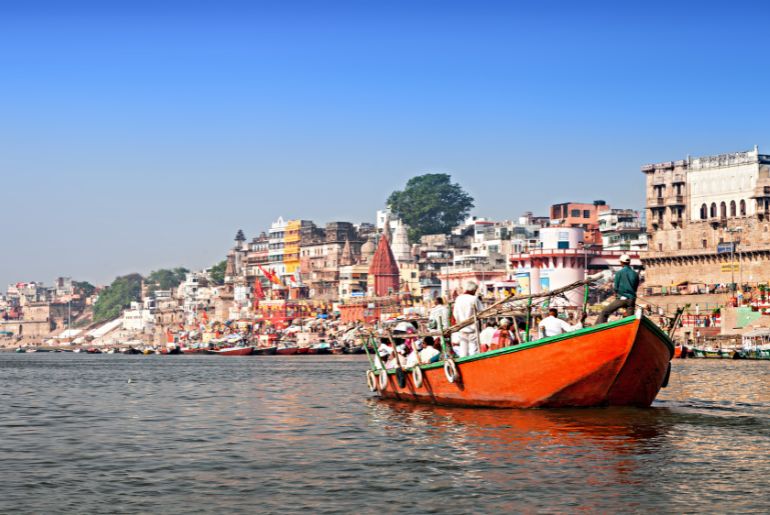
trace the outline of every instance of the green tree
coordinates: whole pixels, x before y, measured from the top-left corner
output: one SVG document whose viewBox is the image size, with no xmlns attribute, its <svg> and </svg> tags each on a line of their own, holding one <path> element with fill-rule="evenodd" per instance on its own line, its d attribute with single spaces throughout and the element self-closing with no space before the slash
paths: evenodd
<svg viewBox="0 0 770 515">
<path fill-rule="evenodd" d="M 124 276 L 118 277 L 107 287 L 100 292 L 98 299 L 94 305 L 93 310 L 94 315 L 93 318 L 94 322 L 100 322 L 115 319 L 121 314 L 122 310 L 128 307 L 132 301 L 137 301 L 141 300 L 141 290 L 142 276 L 135 273 Z"/>
<path fill-rule="evenodd" d="M 395 215 L 407 225 L 409 238 L 412 243 L 418 242 L 421 236 L 429 234 L 446 234 L 465 219 L 474 205 L 474 200 L 459 184 L 451 182 L 451 176 L 447 174 L 426 174 L 409 179 L 403 191 L 393 191 L 387 201 L 387 205 Z"/>
<path fill-rule="evenodd" d="M 78 293 L 84 298 L 90 297 L 96 290 L 95 286 L 90 283 L 86 281 L 73 281 L 73 285 L 76 293 Z"/>
<path fill-rule="evenodd" d="M 222 261 L 212 266 L 210 270 L 210 276 L 212 280 L 215 285 L 224 285 L 225 273 L 227 262 L 226 260 L 222 260 Z"/>
<path fill-rule="evenodd" d="M 182 267 L 178 267 L 173 269 L 161 269 L 150 273 L 144 281 L 149 293 L 151 293 L 157 290 L 168 290 L 176 288 L 185 278 L 189 270 Z"/>
</svg>

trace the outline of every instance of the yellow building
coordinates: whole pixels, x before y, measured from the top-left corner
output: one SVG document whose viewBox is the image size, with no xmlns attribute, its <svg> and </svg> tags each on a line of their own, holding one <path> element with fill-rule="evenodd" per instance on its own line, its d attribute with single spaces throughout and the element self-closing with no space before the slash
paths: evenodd
<svg viewBox="0 0 770 515">
<path fill-rule="evenodd" d="M 399 267 L 401 286 L 401 292 L 408 291 L 414 297 L 418 297 L 422 295 L 422 289 L 421 291 L 419 266 L 415 263 L 400 263 Z"/>
<path fill-rule="evenodd" d="M 294 274 L 299 267 L 300 263 L 300 230 L 302 226 L 302 220 L 291 220 L 287 222 L 284 235 L 284 254 L 283 258 L 286 274 L 289 275 Z"/>
</svg>

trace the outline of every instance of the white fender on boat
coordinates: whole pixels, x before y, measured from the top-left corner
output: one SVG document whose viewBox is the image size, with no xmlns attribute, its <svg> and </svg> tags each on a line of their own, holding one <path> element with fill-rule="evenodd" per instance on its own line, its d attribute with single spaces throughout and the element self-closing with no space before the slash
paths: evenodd
<svg viewBox="0 0 770 515">
<path fill-rule="evenodd" d="M 386 370 L 385 369 L 381 369 L 379 376 L 379 387 L 380 391 L 384 390 L 387 386 L 388 380 L 388 375 Z"/>
<path fill-rule="evenodd" d="M 412 370 L 412 378 L 415 388 L 421 388 L 423 381 L 423 374 L 422 370 L 419 366 L 415 366 Z"/>
<path fill-rule="evenodd" d="M 377 379 L 373 371 L 371 370 L 367 370 L 366 375 L 367 381 L 367 385 L 370 391 L 373 392 L 377 389 Z"/>
<path fill-rule="evenodd" d="M 447 379 L 450 383 L 454 383 L 458 377 L 458 373 L 456 365 L 452 359 L 447 359 L 444 364 L 444 369 L 445 375 Z"/>
</svg>

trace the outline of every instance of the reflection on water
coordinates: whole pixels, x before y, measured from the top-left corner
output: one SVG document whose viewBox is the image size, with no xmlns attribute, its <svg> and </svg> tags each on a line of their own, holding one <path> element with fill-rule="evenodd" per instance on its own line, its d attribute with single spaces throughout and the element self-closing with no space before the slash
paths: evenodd
<svg viewBox="0 0 770 515">
<path fill-rule="evenodd" d="M 363 373 L 367 363 L 359 357 L 281 357 L 12 355 L 0 354 L 0 429 L 1 512 L 73 511 L 94 513 L 131 512 L 349 512 L 400 511 L 406 512 L 551 511 L 767 511 L 770 439 L 770 400 L 767 387 L 768 362 L 679 361 L 674 365 L 671 383 L 651 409 L 489 410 L 447 408 L 378 400 L 367 392 Z"/>
</svg>

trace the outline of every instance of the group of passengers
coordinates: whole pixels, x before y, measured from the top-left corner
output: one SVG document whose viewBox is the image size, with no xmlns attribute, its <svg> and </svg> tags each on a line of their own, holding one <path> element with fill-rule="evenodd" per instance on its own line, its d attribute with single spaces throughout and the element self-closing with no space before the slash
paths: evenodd
<svg viewBox="0 0 770 515">
<path fill-rule="evenodd" d="M 488 320 L 483 330 L 479 331 L 475 324 L 470 324 L 452 335 L 453 339 L 453 347 L 458 357 L 470 356 L 479 353 L 519 344 L 526 340 L 526 325 L 517 323 L 509 318 L 502 318 L 499 322 Z M 475 317 L 484 307 L 478 295 L 478 284 L 469 280 L 465 285 L 463 293 L 456 298 L 452 314 L 454 318 L 455 323 L 459 324 Z M 547 315 L 537 323 L 539 338 L 544 338 L 580 329 L 585 316 L 577 324 L 571 324 L 558 317 L 558 309 L 550 308 Z M 449 323 L 449 311 L 444 304 L 443 300 L 439 298 L 429 316 L 432 328 L 438 328 L 445 329 Z"/>
<path fill-rule="evenodd" d="M 397 324 L 391 337 L 382 337 L 375 359 L 379 367 L 383 362 L 386 369 L 410 368 L 416 365 L 432 363 L 441 360 L 441 345 L 439 340 L 431 336 L 417 337 L 417 324 L 405 321 Z M 509 318 L 503 318 L 497 321 L 490 318 L 480 332 L 475 324 L 471 324 L 452 334 L 450 352 L 458 357 L 463 357 L 520 344 L 526 340 L 526 325 L 522 323 L 517 325 L 516 321 Z M 455 323 L 460 324 L 474 317 L 485 308 L 477 294 L 478 286 L 475 282 L 470 281 L 465 284 L 464 293 L 456 298 L 452 314 Z M 582 321 L 572 324 L 560 318 L 557 308 L 549 308 L 548 315 L 539 320 L 533 320 L 538 329 L 538 338 L 545 338 L 573 331 L 583 327 Z M 434 300 L 434 305 L 429 314 L 429 329 L 443 331 L 451 326 L 450 311 L 441 297 Z"/>
<path fill-rule="evenodd" d="M 418 338 L 416 332 L 416 328 L 411 322 L 400 322 L 394 330 L 391 337 L 382 337 L 375 359 L 380 360 L 378 364 L 384 362 L 385 369 L 402 368 L 410 368 L 416 365 L 432 363 L 439 361 L 441 353 L 440 346 L 433 336 Z"/>
</svg>

